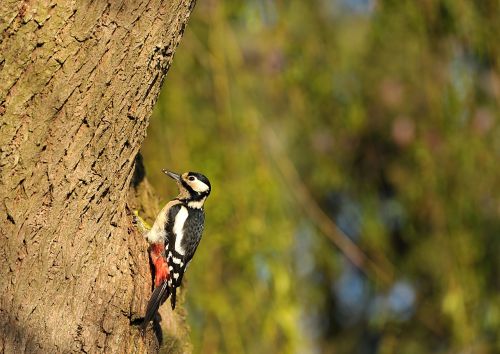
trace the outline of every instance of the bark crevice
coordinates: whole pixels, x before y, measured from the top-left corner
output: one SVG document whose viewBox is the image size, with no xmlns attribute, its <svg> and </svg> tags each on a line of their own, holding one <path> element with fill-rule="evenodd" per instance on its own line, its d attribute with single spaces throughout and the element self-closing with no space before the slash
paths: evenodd
<svg viewBox="0 0 500 354">
<path fill-rule="evenodd" d="M 120 2 L 78 1 L 7 2 L 0 7 L 0 226 L 0 314 L 0 352 L 152 352 L 159 346 L 152 333 L 143 340 L 132 323 L 141 317 L 150 292 L 151 280 L 146 242 L 132 225 L 132 211 L 139 209 L 141 213 L 153 215 L 157 210 L 156 202 L 143 172 L 135 172 L 136 157 L 145 135 L 150 114 L 194 3 L 186 0 L 140 2 L 124 0 Z M 173 336 L 183 347 L 187 342 L 183 316 L 169 314 Z M 158 56 L 157 43 L 167 43 Z"/>
</svg>

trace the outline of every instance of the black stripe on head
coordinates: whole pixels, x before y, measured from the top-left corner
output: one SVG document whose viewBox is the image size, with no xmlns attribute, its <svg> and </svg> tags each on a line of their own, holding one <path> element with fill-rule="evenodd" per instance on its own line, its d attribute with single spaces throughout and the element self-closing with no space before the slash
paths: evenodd
<svg viewBox="0 0 500 354">
<path fill-rule="evenodd" d="M 182 178 L 180 180 L 183 187 L 188 191 L 190 196 L 195 196 L 197 194 L 187 182 Z"/>
</svg>

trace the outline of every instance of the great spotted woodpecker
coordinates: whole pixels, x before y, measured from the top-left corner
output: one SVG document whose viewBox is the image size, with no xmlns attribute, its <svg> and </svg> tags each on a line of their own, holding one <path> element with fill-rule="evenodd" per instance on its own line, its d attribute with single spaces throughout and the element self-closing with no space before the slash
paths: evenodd
<svg viewBox="0 0 500 354">
<path fill-rule="evenodd" d="M 180 286 L 184 273 L 194 254 L 201 239 L 204 226 L 204 203 L 211 191 L 210 181 L 204 175 L 194 172 L 189 172 L 179 175 L 169 171 L 163 170 L 167 175 L 176 180 L 179 190 L 179 195 L 165 205 L 158 215 L 151 229 L 146 236 L 151 245 L 150 254 L 155 270 L 154 289 L 148 303 L 144 320 L 140 328 L 144 331 L 160 306 L 170 296 L 172 309 L 175 309 L 176 297 L 176 288 Z"/>
</svg>

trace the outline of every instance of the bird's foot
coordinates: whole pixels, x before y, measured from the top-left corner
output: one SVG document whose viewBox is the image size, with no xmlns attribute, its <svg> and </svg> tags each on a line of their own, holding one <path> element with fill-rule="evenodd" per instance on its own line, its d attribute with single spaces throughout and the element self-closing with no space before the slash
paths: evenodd
<svg viewBox="0 0 500 354">
<path fill-rule="evenodd" d="M 142 233 L 145 237 L 150 230 L 151 230 L 151 226 L 140 217 L 137 210 L 135 210 L 134 213 L 133 223 L 134 223 L 141 233 Z"/>
</svg>

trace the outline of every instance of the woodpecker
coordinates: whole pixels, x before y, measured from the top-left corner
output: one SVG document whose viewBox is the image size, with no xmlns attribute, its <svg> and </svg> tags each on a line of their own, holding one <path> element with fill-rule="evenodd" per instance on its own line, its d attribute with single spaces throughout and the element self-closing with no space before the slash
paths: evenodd
<svg viewBox="0 0 500 354">
<path fill-rule="evenodd" d="M 160 306 L 170 296 L 172 310 L 175 309 L 176 297 L 176 289 L 180 286 L 186 269 L 193 257 L 203 233 L 205 216 L 203 206 L 211 191 L 211 186 L 208 178 L 198 172 L 187 172 L 180 175 L 166 170 L 162 171 L 176 181 L 179 189 L 179 195 L 165 205 L 158 215 L 151 229 L 147 232 L 146 236 L 150 244 L 150 256 L 155 269 L 154 289 L 148 303 L 144 320 L 140 328 L 144 331 Z"/>
</svg>

